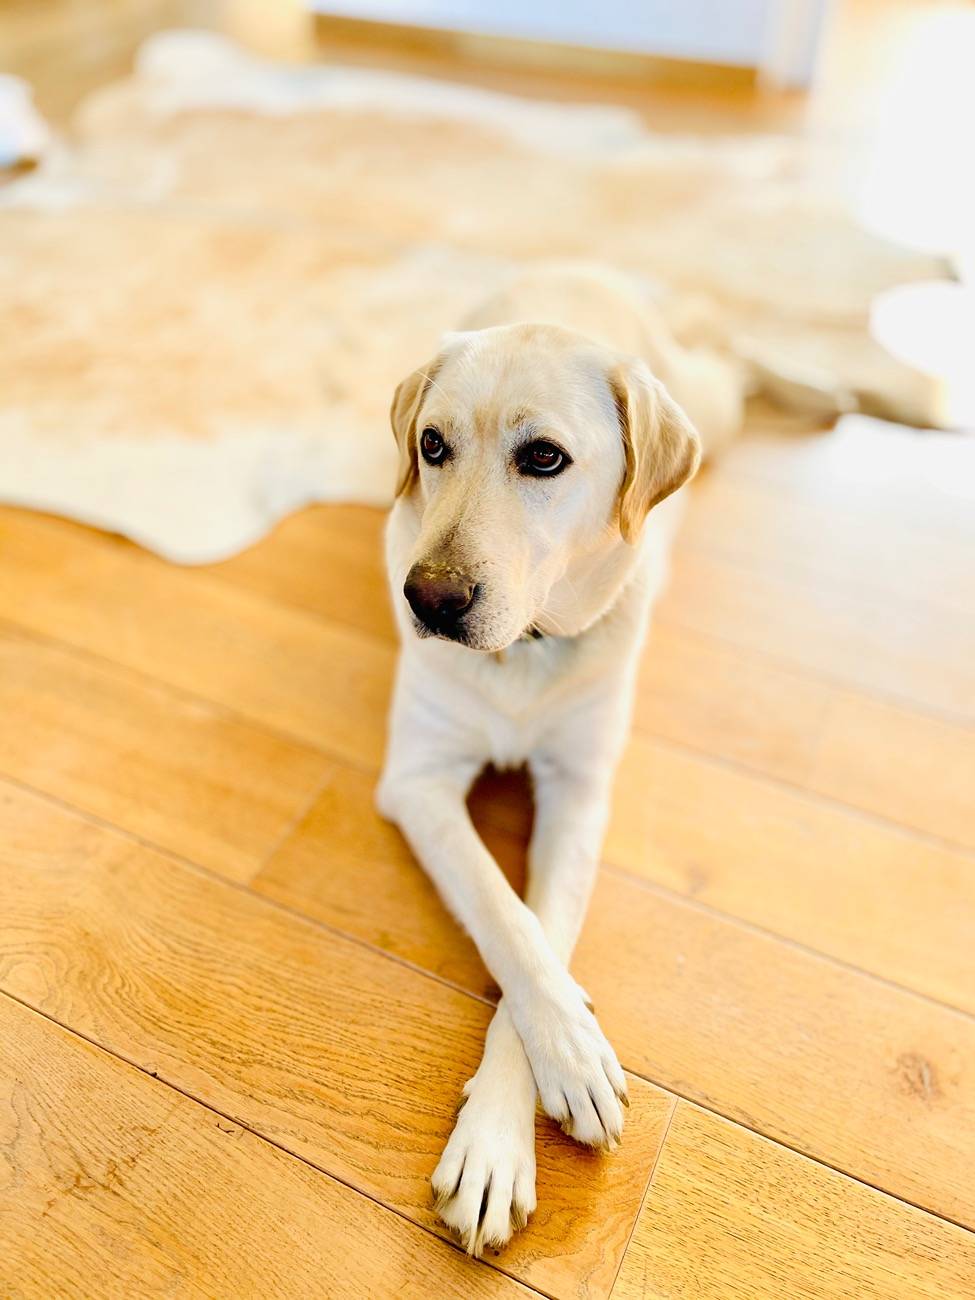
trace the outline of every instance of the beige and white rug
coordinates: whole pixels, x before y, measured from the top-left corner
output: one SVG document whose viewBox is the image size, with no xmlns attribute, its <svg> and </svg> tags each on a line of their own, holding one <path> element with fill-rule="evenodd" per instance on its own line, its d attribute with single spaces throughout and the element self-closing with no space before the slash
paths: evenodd
<svg viewBox="0 0 975 1300">
<path fill-rule="evenodd" d="M 786 402 L 834 412 L 857 409 L 915 424 L 939 424 L 937 389 L 870 341 L 867 325 L 872 297 L 893 285 L 945 274 L 938 260 L 901 250 L 859 229 L 830 195 L 834 159 L 809 144 L 769 137 L 694 139 L 652 135 L 626 110 L 538 103 L 396 75 L 329 67 L 297 68 L 260 63 L 212 34 L 170 33 L 148 42 L 132 78 L 97 94 L 79 112 L 76 141 L 53 152 L 37 172 L 0 190 L 0 500 L 51 510 L 120 532 L 177 561 L 194 563 L 227 556 L 260 538 L 278 518 L 310 501 L 388 502 L 395 470 L 386 412 L 393 385 L 509 268 L 543 257 L 611 261 L 647 285 L 681 343 L 707 342 L 742 360 L 745 382 Z"/>
</svg>

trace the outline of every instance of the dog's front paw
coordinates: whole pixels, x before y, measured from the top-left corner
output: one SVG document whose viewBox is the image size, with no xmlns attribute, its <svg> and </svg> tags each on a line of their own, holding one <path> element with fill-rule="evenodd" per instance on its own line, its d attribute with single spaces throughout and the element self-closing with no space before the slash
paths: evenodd
<svg viewBox="0 0 975 1300">
<path fill-rule="evenodd" d="M 623 1125 L 622 1106 L 628 1106 L 626 1079 L 611 1045 L 606 1039 L 579 986 L 567 976 L 550 989 L 536 990 L 527 998 L 511 1003 L 511 1012 L 529 1058 L 543 1109 L 572 1137 L 581 1143 L 613 1150 L 620 1141 Z"/>
<path fill-rule="evenodd" d="M 535 1100 L 533 1084 L 527 1090 L 500 1085 L 476 1076 L 464 1087 L 465 1098 L 453 1131 L 431 1180 L 438 1216 L 456 1234 L 469 1254 L 480 1256 L 485 1246 L 502 1247 L 515 1231 L 524 1227 L 536 1204 L 534 1130 Z"/>
</svg>

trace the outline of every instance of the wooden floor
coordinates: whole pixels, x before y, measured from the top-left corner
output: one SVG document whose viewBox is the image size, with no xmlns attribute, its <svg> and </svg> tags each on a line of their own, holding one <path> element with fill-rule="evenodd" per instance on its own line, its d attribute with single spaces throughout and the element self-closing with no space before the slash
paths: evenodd
<svg viewBox="0 0 975 1300">
<path fill-rule="evenodd" d="M 975 1293 L 975 536 L 975 441 L 889 430 L 800 431 L 757 411 L 748 435 L 698 481 L 645 657 L 633 736 L 620 774 L 604 866 L 574 967 L 631 1077 L 624 1146 L 612 1157 L 588 1155 L 539 1118 L 539 1210 L 504 1253 L 475 1264 L 446 1239 L 433 1214 L 427 1186 L 490 1017 L 491 983 L 399 839 L 371 808 L 395 650 L 378 549 L 382 516 L 365 508 L 308 509 L 244 556 L 208 569 L 176 569 L 117 538 L 23 511 L 0 510 L 0 1296 L 42 1300 L 55 1296 L 334 1297 L 530 1295 L 701 1300 L 960 1300 Z M 506 869 L 519 879 L 529 811 L 518 781 L 493 779 L 474 795 L 475 818 Z"/>
</svg>

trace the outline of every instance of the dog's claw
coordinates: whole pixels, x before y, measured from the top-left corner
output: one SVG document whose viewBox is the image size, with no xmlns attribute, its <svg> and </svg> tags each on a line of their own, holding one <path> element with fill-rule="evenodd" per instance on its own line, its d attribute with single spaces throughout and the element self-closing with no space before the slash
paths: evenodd
<svg viewBox="0 0 975 1300">
<path fill-rule="evenodd" d="M 466 1155 L 461 1164 L 460 1168 L 452 1188 L 446 1187 L 442 1185 L 438 1188 L 436 1180 L 432 1181 L 431 1187 L 434 1197 L 434 1207 L 438 1214 L 444 1209 L 447 1204 L 457 1196 L 466 1166 Z"/>
<path fill-rule="evenodd" d="M 492 1177 L 489 1173 L 482 1196 L 477 1225 L 479 1235 L 482 1230 L 490 1193 Z"/>
</svg>

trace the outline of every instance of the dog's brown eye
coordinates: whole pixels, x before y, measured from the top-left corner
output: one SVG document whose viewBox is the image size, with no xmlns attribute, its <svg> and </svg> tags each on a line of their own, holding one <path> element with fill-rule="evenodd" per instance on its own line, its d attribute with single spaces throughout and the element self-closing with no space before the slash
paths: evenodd
<svg viewBox="0 0 975 1300">
<path fill-rule="evenodd" d="M 421 434 L 421 449 L 425 460 L 431 464 L 439 464 L 445 459 L 446 451 L 446 445 L 442 436 L 439 431 L 431 427 L 426 427 Z"/>
<path fill-rule="evenodd" d="M 552 476 L 562 471 L 571 462 L 562 450 L 550 442 L 540 440 L 531 443 L 520 450 L 518 457 L 518 465 L 521 472 L 533 476 Z"/>
</svg>

